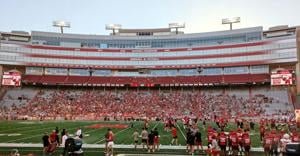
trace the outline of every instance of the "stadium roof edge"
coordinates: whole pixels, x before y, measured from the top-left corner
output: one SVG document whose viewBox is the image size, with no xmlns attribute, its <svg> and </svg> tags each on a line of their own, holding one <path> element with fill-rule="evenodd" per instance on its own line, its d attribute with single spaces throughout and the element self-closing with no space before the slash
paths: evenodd
<svg viewBox="0 0 300 156">
<path fill-rule="evenodd" d="M 125 29 L 121 28 L 120 30 L 119 28 L 119 33 L 128 33 L 143 32 L 171 32 L 171 28 L 159 28 L 145 29 L 137 29 L 139 28 L 133 29 Z"/>
<path fill-rule="evenodd" d="M 95 35 L 85 34 L 65 33 L 63 34 L 55 32 L 31 31 L 31 35 L 34 36 L 38 36 L 53 37 L 70 38 L 89 39 L 144 39 L 142 38 L 149 39 L 155 39 L 159 38 L 160 39 L 178 38 L 185 39 L 183 38 L 203 37 L 209 37 L 227 35 L 235 34 L 240 33 L 256 32 L 260 32 L 264 31 L 262 26 L 257 26 L 259 27 L 241 28 L 242 29 L 226 30 L 209 32 L 193 33 L 182 34 L 174 35 L 154 36 L 121 36 L 101 35 Z"/>
</svg>

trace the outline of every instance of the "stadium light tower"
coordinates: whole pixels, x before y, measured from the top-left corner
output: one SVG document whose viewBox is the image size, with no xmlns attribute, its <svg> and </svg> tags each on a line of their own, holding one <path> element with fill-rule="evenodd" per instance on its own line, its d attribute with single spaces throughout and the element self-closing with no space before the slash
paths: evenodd
<svg viewBox="0 0 300 156">
<path fill-rule="evenodd" d="M 116 32 L 114 31 L 121 29 L 122 25 L 120 24 L 106 24 L 106 30 L 112 30 L 113 31 L 113 35 L 115 35 Z"/>
<path fill-rule="evenodd" d="M 69 28 L 71 27 L 70 22 L 62 21 L 53 21 L 53 26 L 56 27 L 60 27 L 61 32 L 63 35 L 63 29 L 64 27 Z"/>
<path fill-rule="evenodd" d="M 169 23 L 169 28 L 172 29 L 174 28 L 176 30 L 176 34 L 178 34 L 178 29 L 181 28 L 185 28 L 185 23 Z"/>
<path fill-rule="evenodd" d="M 230 30 L 232 30 L 232 24 L 235 23 L 240 23 L 240 17 L 235 17 L 231 19 L 228 18 L 222 19 L 222 24 L 229 24 L 230 26 Z"/>
</svg>

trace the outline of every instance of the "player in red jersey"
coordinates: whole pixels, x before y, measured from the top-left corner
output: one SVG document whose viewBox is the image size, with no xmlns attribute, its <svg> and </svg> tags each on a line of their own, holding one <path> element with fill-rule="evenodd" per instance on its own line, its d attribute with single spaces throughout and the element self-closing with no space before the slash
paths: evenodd
<svg viewBox="0 0 300 156">
<path fill-rule="evenodd" d="M 222 130 L 219 135 L 219 144 L 221 151 L 220 152 L 221 156 L 222 156 L 226 155 L 226 151 L 227 141 L 227 136 L 223 130 Z"/>
<path fill-rule="evenodd" d="M 236 132 L 232 132 L 230 136 L 230 139 L 232 151 L 232 155 L 237 156 L 238 154 L 239 148 L 238 137 Z"/>
<path fill-rule="evenodd" d="M 243 130 L 240 128 L 238 128 L 237 133 L 238 142 L 239 148 L 239 153 L 243 154 L 242 153 L 244 149 L 243 148 Z"/>
<path fill-rule="evenodd" d="M 173 146 L 175 142 L 175 145 L 178 145 L 178 141 L 177 130 L 175 126 L 173 124 L 171 132 L 172 134 L 172 138 L 173 138 L 171 142 L 171 143 Z"/>
<path fill-rule="evenodd" d="M 260 126 L 260 140 L 263 141 L 265 136 L 265 130 L 266 130 L 264 125 L 262 123 Z"/>
<path fill-rule="evenodd" d="M 112 154 L 113 154 L 113 150 L 114 140 L 114 134 L 111 129 L 109 129 L 107 135 L 107 142 L 108 140 L 107 147 L 107 154 L 111 153 Z"/>
<path fill-rule="evenodd" d="M 270 152 L 272 144 L 273 139 L 271 134 L 266 133 L 264 139 L 263 144 L 265 156 L 269 156 L 270 154 Z"/>
<path fill-rule="evenodd" d="M 208 138 L 207 141 L 208 139 L 208 146 L 211 146 L 213 138 L 213 137 L 215 134 L 214 130 L 210 129 L 208 129 L 208 136 L 207 134 Z"/>
<path fill-rule="evenodd" d="M 250 155 L 251 141 L 250 136 L 248 131 L 245 131 L 243 134 L 243 145 L 245 152 L 245 156 L 249 156 Z"/>
<path fill-rule="evenodd" d="M 228 145 L 229 153 L 232 153 L 232 147 L 231 140 L 234 135 L 235 132 L 232 130 L 232 132 L 231 130 L 229 134 Z"/>
<path fill-rule="evenodd" d="M 276 130 L 274 128 L 271 132 L 271 135 L 273 139 L 270 153 L 272 156 L 273 154 L 278 155 L 278 152 L 279 142 L 281 138 L 281 136 L 277 134 Z"/>
<path fill-rule="evenodd" d="M 300 138 L 298 132 L 297 131 L 293 131 L 291 137 L 291 141 L 294 142 L 299 143 L 300 142 Z"/>
</svg>

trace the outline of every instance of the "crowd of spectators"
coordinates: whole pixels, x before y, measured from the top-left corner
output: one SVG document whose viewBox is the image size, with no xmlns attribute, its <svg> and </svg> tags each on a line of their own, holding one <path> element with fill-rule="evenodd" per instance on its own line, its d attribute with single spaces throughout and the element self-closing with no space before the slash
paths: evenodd
<svg viewBox="0 0 300 156">
<path fill-rule="evenodd" d="M 273 97 L 269 97 L 259 94 L 248 96 L 237 96 L 233 94 L 228 94 L 213 90 L 171 89 L 173 90 L 146 89 L 144 90 L 130 89 L 118 90 L 114 89 L 110 90 L 76 89 L 40 89 L 36 96 L 31 99 L 26 105 L 18 107 L 14 106 L 8 108 L 2 107 L 0 110 L 0 116 L 8 118 L 50 119 L 55 120 L 61 119 L 74 120 L 96 120 L 105 118 L 117 119 L 142 118 L 163 119 L 171 117 L 174 118 L 181 118 L 187 114 L 196 117 L 209 120 L 213 120 L 219 117 L 230 119 L 241 118 L 255 118 L 259 117 L 266 118 L 274 118 L 275 115 L 281 118 L 289 119 L 294 114 L 293 110 L 289 109 L 278 111 L 268 112 L 267 107 L 275 103 L 282 103 L 282 105 L 288 105 L 288 103 L 277 100 Z"/>
</svg>

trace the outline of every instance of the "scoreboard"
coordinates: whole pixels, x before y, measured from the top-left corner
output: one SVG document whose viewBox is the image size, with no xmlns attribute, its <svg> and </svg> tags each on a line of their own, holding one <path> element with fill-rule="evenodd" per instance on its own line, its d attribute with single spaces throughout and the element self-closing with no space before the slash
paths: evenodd
<svg viewBox="0 0 300 156">
<path fill-rule="evenodd" d="M 271 74 L 271 85 L 292 85 L 293 83 L 293 79 L 292 72 L 289 70 L 279 70 Z"/>
<path fill-rule="evenodd" d="M 19 72 L 4 72 L 2 79 L 2 85 L 5 86 L 20 86 L 21 84 L 21 73 Z"/>
</svg>

